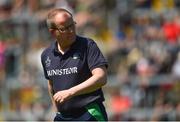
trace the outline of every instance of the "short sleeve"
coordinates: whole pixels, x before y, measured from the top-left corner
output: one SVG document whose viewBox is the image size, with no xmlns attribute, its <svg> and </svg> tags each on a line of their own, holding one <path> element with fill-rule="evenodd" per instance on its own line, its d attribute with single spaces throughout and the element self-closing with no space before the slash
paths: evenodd
<svg viewBox="0 0 180 122">
<path fill-rule="evenodd" d="M 48 76 L 47 72 L 45 68 L 45 62 L 44 57 L 42 52 L 41 57 L 41 62 L 43 69 L 45 78 L 48 80 L 50 80 L 50 78 Z"/>
<path fill-rule="evenodd" d="M 88 46 L 88 56 L 87 57 L 89 69 L 92 71 L 93 69 L 101 66 L 106 66 L 107 69 L 108 65 L 108 62 L 107 61 L 100 50 L 97 45 L 93 40 Z"/>
</svg>

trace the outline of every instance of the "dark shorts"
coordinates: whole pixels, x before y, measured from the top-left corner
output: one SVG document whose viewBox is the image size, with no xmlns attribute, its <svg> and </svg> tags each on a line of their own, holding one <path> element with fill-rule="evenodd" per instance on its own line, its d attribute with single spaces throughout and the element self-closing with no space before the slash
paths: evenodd
<svg viewBox="0 0 180 122">
<path fill-rule="evenodd" d="M 73 111 L 65 112 L 58 112 L 55 117 L 54 120 L 55 121 L 108 121 L 107 115 L 104 105 L 101 103 L 94 103 L 90 104 L 83 108 L 80 108 L 75 111 L 71 110 Z"/>
</svg>

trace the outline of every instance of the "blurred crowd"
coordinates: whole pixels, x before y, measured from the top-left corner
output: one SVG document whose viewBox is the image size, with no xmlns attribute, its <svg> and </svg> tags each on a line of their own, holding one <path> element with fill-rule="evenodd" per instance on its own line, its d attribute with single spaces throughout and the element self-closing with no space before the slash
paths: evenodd
<svg viewBox="0 0 180 122">
<path fill-rule="evenodd" d="M 180 0 L 1 0 L 0 3 L 0 120 L 32 120 L 36 121 L 43 120 L 47 121 L 52 119 L 54 115 L 47 89 L 47 82 L 44 78 L 40 60 L 40 55 L 44 48 L 54 40 L 48 32 L 45 20 L 48 11 L 56 7 L 62 7 L 67 9 L 73 13 L 74 18 L 77 23 L 77 33 L 81 35 L 87 36 L 95 40 L 102 51 L 107 58 L 109 63 L 108 72 L 108 84 L 104 89 L 106 100 L 105 104 L 107 109 L 110 120 L 122 121 L 133 120 L 160 121 L 180 121 L 180 33 Z"/>
</svg>

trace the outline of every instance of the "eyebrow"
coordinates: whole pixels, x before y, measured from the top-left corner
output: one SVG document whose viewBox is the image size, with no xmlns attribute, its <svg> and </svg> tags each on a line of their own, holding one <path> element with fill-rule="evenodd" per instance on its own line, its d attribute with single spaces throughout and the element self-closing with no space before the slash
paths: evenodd
<svg viewBox="0 0 180 122">
<path fill-rule="evenodd" d="M 59 26 L 55 24 L 55 29 L 65 29 L 77 23 L 75 21 L 71 21 L 73 22 L 66 26 L 61 27 L 63 28 L 59 27 L 57 27 Z"/>
</svg>

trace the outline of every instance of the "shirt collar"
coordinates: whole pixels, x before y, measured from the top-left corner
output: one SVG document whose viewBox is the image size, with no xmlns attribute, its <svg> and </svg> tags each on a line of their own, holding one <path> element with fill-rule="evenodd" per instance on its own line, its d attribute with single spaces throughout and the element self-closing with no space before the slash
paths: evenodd
<svg viewBox="0 0 180 122">
<path fill-rule="evenodd" d="M 78 48 L 78 44 L 77 46 L 78 40 L 78 36 L 76 36 L 76 40 L 75 41 L 71 46 L 69 50 L 79 49 Z M 53 48 L 55 53 L 60 54 L 59 50 L 58 49 L 57 41 L 56 40 L 53 44 Z"/>
</svg>

